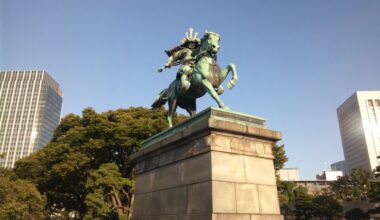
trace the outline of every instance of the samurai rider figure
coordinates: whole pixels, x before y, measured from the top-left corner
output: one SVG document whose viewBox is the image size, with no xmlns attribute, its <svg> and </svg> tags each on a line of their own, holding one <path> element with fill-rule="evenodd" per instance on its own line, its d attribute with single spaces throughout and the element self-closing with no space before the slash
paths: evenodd
<svg viewBox="0 0 380 220">
<path fill-rule="evenodd" d="M 185 33 L 186 37 L 181 40 L 181 45 L 173 48 L 169 50 L 165 50 L 165 52 L 169 57 L 167 63 L 157 71 L 161 72 L 167 68 L 181 64 L 181 66 L 177 72 L 177 79 L 180 79 L 182 91 L 187 91 L 190 87 L 190 76 L 195 64 L 195 60 L 192 54 L 194 50 L 198 48 L 200 44 L 200 39 L 196 37 L 198 33 L 194 32 L 194 28 L 189 28 L 189 31 Z"/>
</svg>

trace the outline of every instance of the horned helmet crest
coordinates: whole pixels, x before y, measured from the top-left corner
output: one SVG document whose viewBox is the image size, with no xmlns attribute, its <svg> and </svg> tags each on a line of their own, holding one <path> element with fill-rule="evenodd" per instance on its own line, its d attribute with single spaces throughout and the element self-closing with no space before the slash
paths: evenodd
<svg viewBox="0 0 380 220">
<path fill-rule="evenodd" d="M 181 41 L 182 45 L 187 47 L 191 49 L 193 49 L 199 46 L 200 42 L 200 40 L 201 39 L 197 38 L 198 33 L 193 31 L 195 30 L 193 29 L 191 26 L 187 32 L 185 32 L 185 38 L 181 39 Z"/>
</svg>

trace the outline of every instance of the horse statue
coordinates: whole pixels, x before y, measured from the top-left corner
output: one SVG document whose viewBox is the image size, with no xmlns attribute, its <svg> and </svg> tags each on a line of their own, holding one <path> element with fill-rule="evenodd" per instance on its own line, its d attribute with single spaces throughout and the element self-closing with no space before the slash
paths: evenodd
<svg viewBox="0 0 380 220">
<path fill-rule="evenodd" d="M 173 81 L 171 83 L 168 88 L 161 91 L 152 105 L 152 108 L 158 108 L 162 106 L 168 101 L 169 110 L 167 118 L 168 119 L 169 127 L 173 127 L 172 120 L 178 106 L 184 109 L 192 116 L 196 113 L 196 99 L 202 97 L 205 93 L 209 93 L 213 99 L 217 102 L 218 106 L 223 109 L 229 109 L 222 101 L 219 96 L 225 91 L 221 85 L 231 71 L 232 76 L 227 85 L 228 89 L 232 89 L 235 85 L 238 79 L 236 68 L 234 64 L 230 63 L 225 69 L 221 70 L 217 62 L 217 53 L 220 47 L 219 45 L 220 35 L 214 32 L 210 32 L 206 31 L 204 35 L 200 41 L 200 45 L 193 51 L 192 55 L 194 62 L 194 66 L 189 77 L 190 87 L 185 91 L 181 86 L 181 81 L 179 77 Z"/>
</svg>

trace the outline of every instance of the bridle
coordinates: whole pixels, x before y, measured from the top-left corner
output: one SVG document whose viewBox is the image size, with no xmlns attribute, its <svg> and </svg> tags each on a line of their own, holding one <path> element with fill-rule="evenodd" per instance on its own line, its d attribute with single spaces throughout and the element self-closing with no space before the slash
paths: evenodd
<svg viewBox="0 0 380 220">
<path fill-rule="evenodd" d="M 217 57 L 217 53 L 213 53 L 211 52 L 212 50 L 212 46 L 210 44 L 204 49 L 202 49 L 202 47 L 204 39 L 201 40 L 201 45 L 198 53 L 195 57 L 195 62 L 198 62 L 203 56 L 207 55 L 208 52 L 209 54 L 215 61 L 216 63 Z"/>
</svg>

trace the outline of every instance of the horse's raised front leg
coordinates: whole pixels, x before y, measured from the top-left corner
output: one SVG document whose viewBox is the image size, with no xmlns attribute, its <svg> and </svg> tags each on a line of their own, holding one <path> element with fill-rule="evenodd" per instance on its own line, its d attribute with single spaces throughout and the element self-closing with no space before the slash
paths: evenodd
<svg viewBox="0 0 380 220">
<path fill-rule="evenodd" d="M 169 127 L 172 127 L 173 126 L 172 121 L 174 115 L 176 111 L 177 105 L 177 99 L 170 100 L 170 98 L 168 103 L 169 107 L 169 110 L 167 118 L 169 125 Z"/>
<path fill-rule="evenodd" d="M 202 82 L 202 84 L 204 88 L 211 96 L 217 103 L 220 108 L 224 109 L 228 109 L 228 107 L 223 103 L 219 97 L 219 96 L 210 82 L 205 79 L 203 79 Z"/>
<path fill-rule="evenodd" d="M 223 94 L 224 93 L 224 89 L 222 85 L 221 85 L 217 88 L 216 92 L 217 90 L 217 93 L 219 96 Z"/>
<path fill-rule="evenodd" d="M 227 87 L 230 89 L 232 89 L 236 83 L 238 79 L 238 77 L 235 64 L 230 63 L 226 68 L 221 71 L 220 77 L 222 80 L 223 81 L 225 80 L 229 72 L 233 73 L 232 74 L 232 77 L 230 81 L 228 82 Z"/>
</svg>

